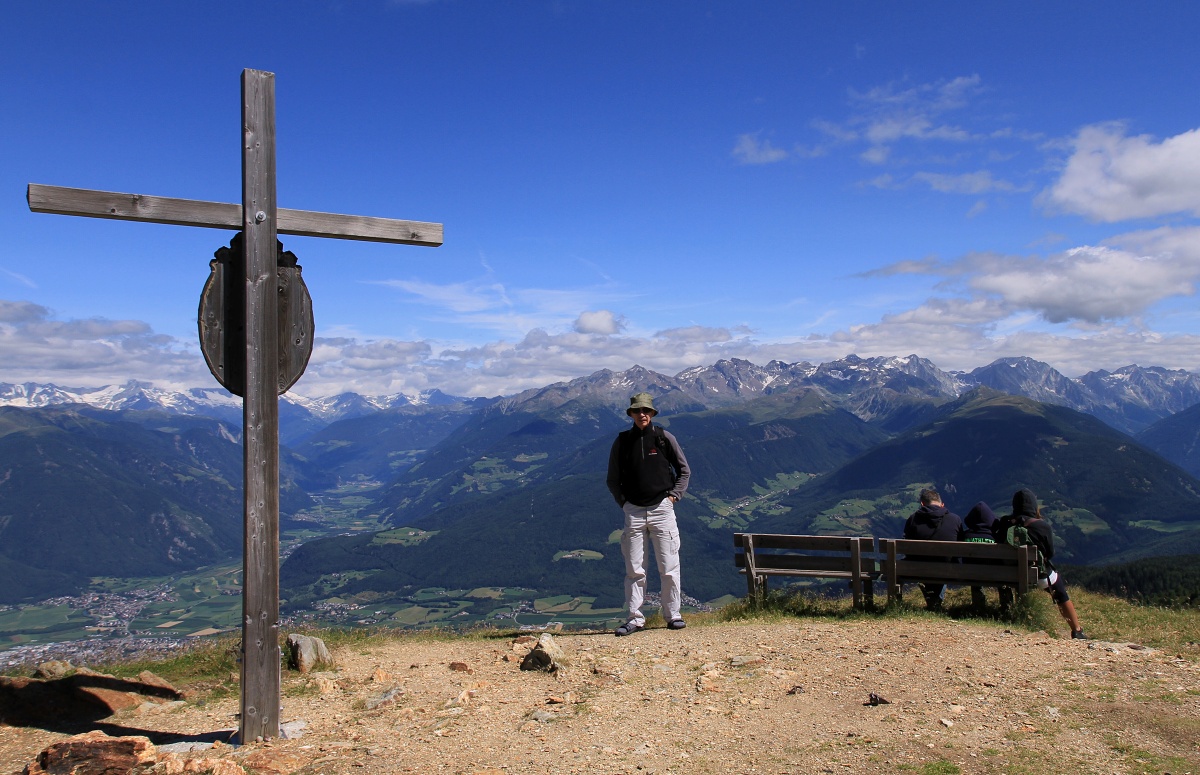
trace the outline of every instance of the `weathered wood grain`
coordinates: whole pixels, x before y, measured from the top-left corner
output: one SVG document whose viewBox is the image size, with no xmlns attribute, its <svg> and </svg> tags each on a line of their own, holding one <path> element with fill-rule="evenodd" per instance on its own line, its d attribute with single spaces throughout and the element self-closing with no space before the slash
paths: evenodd
<svg viewBox="0 0 1200 775">
<path fill-rule="evenodd" d="M 279 640 L 279 574 L 278 399 L 278 322 L 274 74 L 247 69 L 242 73 L 243 129 L 242 177 L 242 226 L 245 249 L 245 275 L 246 387 L 243 404 L 244 440 L 244 539 L 241 733 L 243 741 L 279 737 L 281 652 Z"/>
<path fill-rule="evenodd" d="M 242 206 L 237 204 L 63 187 L 29 183 L 27 187 L 27 203 L 32 212 L 224 229 L 242 229 Z M 284 234 L 435 247 L 443 244 L 443 224 L 289 209 L 278 209 L 277 234 Z"/>
</svg>

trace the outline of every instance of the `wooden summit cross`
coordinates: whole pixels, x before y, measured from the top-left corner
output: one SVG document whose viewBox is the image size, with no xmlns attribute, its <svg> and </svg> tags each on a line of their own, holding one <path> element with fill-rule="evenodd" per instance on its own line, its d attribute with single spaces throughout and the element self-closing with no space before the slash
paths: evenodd
<svg viewBox="0 0 1200 775">
<path fill-rule="evenodd" d="M 280 209 L 276 205 L 275 100 L 274 73 L 247 69 L 242 72 L 242 205 L 76 189 L 30 184 L 26 193 L 30 209 L 36 212 L 239 230 L 243 233 L 245 281 L 245 386 L 243 398 L 244 499 L 243 611 L 240 738 L 243 742 L 280 736 L 279 554 L 278 407 L 279 367 L 277 267 L 277 233 L 429 246 L 442 245 L 442 224 Z"/>
</svg>

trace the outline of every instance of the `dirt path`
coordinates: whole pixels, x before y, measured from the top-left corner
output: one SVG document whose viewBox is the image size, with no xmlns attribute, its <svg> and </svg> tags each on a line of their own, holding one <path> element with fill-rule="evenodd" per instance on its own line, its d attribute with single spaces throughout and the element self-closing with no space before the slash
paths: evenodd
<svg viewBox="0 0 1200 775">
<path fill-rule="evenodd" d="M 285 676 L 283 720 L 302 720 L 308 725 L 299 739 L 189 753 L 187 758 L 228 758 L 252 769 L 352 775 L 400 772 L 491 773 L 840 773 L 909 771 L 916 773 L 1200 773 L 1200 668 L 1195 659 L 1117 644 L 1065 640 L 972 624 L 923 619 L 902 621 L 729 623 L 676 631 L 650 630 L 622 639 L 606 634 L 563 634 L 555 638 L 573 663 L 561 678 L 521 671 L 512 640 L 397 641 L 336 651 L 336 672 Z M 212 703 L 106 719 L 125 728 L 195 734 L 236 726 L 237 698 Z M 50 742 L 65 737 L 36 729 L 0 727 L 0 773 L 17 771 Z M 889 703 L 868 705 L 871 692 Z"/>
</svg>

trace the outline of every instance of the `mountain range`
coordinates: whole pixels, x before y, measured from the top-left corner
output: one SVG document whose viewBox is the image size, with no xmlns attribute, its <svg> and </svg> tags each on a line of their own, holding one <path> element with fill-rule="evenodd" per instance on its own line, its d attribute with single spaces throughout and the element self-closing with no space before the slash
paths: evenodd
<svg viewBox="0 0 1200 775">
<path fill-rule="evenodd" d="M 401 407 L 496 404 L 534 408 L 562 404 L 581 391 L 620 398 L 633 383 L 656 387 L 668 398 L 667 408 L 677 412 L 737 404 L 754 397 L 812 386 L 827 393 L 863 419 L 887 420 L 893 413 L 904 417 L 904 409 L 895 405 L 902 395 L 918 405 L 948 401 L 981 386 L 1092 414 L 1125 433 L 1137 433 L 1161 419 L 1200 403 L 1200 376 L 1187 371 L 1131 365 L 1113 371 L 1097 370 L 1072 380 L 1043 362 L 1024 357 L 1003 358 L 968 372 L 939 370 L 932 362 L 916 356 L 863 358 L 852 356 L 818 365 L 772 361 L 763 367 L 741 359 L 724 360 L 667 377 L 636 366 L 624 372 L 600 371 L 590 376 L 527 391 L 508 398 L 464 399 L 434 389 L 415 394 L 368 396 L 349 393 L 310 399 L 289 393 L 281 397 L 281 436 L 288 442 L 336 421 Z M 183 391 L 163 390 L 145 382 L 131 381 L 123 385 L 98 388 L 73 388 L 33 383 L 0 383 L 0 405 L 27 408 L 80 403 L 113 411 L 158 409 L 172 413 L 208 416 L 229 421 L 240 421 L 240 400 L 220 388 L 194 388 Z"/>
<path fill-rule="evenodd" d="M 944 372 L 922 358 L 847 358 L 822 364 L 728 360 L 667 376 L 636 366 L 622 372 L 606 371 L 506 397 L 467 400 L 432 391 L 414 396 L 282 397 L 280 414 L 284 518 L 310 507 L 309 496 L 351 482 L 371 498 L 364 510 L 397 527 L 420 527 L 427 540 L 402 543 L 364 535 L 313 540 L 291 555 L 281 573 L 289 605 L 303 606 L 329 596 L 378 595 L 422 587 L 520 586 L 615 601 L 623 571 L 613 533 L 621 518 L 603 484 L 608 449 L 632 393 L 647 389 L 662 412 L 658 419 L 680 438 L 695 471 L 691 495 L 678 508 L 685 547 L 685 590 L 707 600 L 740 588 L 729 557 L 729 531 L 753 525 L 756 531 L 897 534 L 921 484 L 937 483 L 960 514 L 982 499 L 1002 514 L 1013 489 L 1028 485 L 1041 495 L 1061 537 L 1063 556 L 1080 563 L 1195 550 L 1200 520 L 1200 408 L 1200 377 L 1184 371 L 1134 366 L 1071 378 L 1028 358 L 1003 359 L 970 372 Z M 144 383 L 81 391 L 48 385 L 0 383 L 0 578 L 14 582 L 0 600 L 16 600 L 80 584 L 87 576 L 160 574 L 236 553 L 240 544 L 240 401 L 219 389 L 163 391 Z M 100 531 L 112 545 L 102 563 L 85 549 Z M 356 571 L 330 587 L 329 574 Z"/>
</svg>

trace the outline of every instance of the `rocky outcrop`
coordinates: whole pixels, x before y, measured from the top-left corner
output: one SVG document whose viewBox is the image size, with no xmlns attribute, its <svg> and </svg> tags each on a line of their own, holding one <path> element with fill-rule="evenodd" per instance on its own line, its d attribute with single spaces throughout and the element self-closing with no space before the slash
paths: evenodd
<svg viewBox="0 0 1200 775">
<path fill-rule="evenodd" d="M 100 731 L 91 731 L 54 744 L 39 753 L 35 760 L 24 768 L 22 775 L 125 775 L 135 768 L 155 764 L 158 758 L 155 747 L 146 736 L 111 737 Z"/>
<path fill-rule="evenodd" d="M 182 700 L 184 695 L 164 679 L 146 670 L 136 679 L 124 679 L 79 667 L 75 672 L 56 678 L 0 677 L 0 720 L 13 725 L 44 724 L 58 725 L 67 724 L 74 720 L 103 718 L 121 711 L 139 707 L 147 703 L 165 703 Z M 39 674 L 50 674 L 60 672 L 52 669 Z"/>
<path fill-rule="evenodd" d="M 303 673 L 308 673 L 318 665 L 334 666 L 333 658 L 322 640 L 316 637 L 297 634 L 289 634 L 287 640 L 289 652 L 289 667 Z"/>
<path fill-rule="evenodd" d="M 523 660 L 520 666 L 522 670 L 538 670 L 558 674 L 566 668 L 566 655 L 550 633 L 543 633 Z"/>
</svg>

